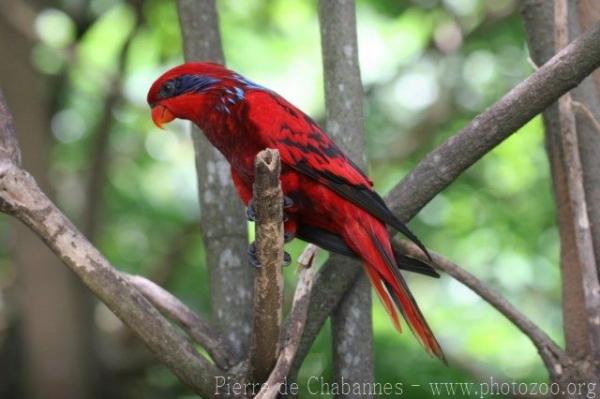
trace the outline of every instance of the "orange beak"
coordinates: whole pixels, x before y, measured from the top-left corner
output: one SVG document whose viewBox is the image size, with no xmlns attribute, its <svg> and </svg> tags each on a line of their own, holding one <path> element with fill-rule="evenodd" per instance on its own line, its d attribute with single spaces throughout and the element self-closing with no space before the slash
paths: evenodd
<svg viewBox="0 0 600 399">
<path fill-rule="evenodd" d="M 172 121 L 176 118 L 175 115 L 164 106 L 162 105 L 158 105 L 152 108 L 152 119 L 154 123 L 158 128 L 163 129 L 163 125 Z"/>
</svg>

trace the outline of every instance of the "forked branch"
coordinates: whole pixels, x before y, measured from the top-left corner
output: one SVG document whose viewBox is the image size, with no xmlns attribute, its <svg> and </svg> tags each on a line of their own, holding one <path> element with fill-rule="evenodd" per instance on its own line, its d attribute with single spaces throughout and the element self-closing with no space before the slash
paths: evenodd
<svg viewBox="0 0 600 399">
<path fill-rule="evenodd" d="M 309 243 L 297 261 L 301 269 L 293 301 L 292 308 L 287 320 L 287 325 L 285 338 L 277 362 L 266 383 L 263 389 L 254 399 L 274 399 L 281 390 L 281 387 L 290 371 L 302 334 L 306 320 L 310 296 L 316 271 L 313 265 L 318 254 L 319 248 Z"/>
</svg>

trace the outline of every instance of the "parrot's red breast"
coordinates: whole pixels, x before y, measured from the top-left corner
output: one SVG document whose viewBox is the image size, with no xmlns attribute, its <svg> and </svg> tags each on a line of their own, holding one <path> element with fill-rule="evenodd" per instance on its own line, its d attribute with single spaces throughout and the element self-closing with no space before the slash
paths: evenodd
<svg viewBox="0 0 600 399">
<path fill-rule="evenodd" d="M 287 220 L 285 227 L 286 232 L 332 251 L 361 258 L 368 276 L 397 329 L 401 330 L 396 308 L 400 311 L 419 340 L 429 352 L 443 359 L 443 352 L 421 313 L 397 267 L 432 275 L 437 275 L 431 268 L 395 252 L 385 225 L 389 225 L 404 234 L 427 252 L 422 244 L 387 207 L 382 199 L 372 188 L 372 182 L 340 149 L 311 118 L 276 93 L 252 82 L 220 65 L 211 63 L 187 63 L 167 71 L 153 83 L 148 94 L 148 102 L 152 109 L 152 118 L 159 127 L 177 118 L 190 120 L 200 128 L 212 144 L 223 154 L 230 164 L 233 181 L 244 203 L 251 201 L 255 155 L 265 148 L 279 149 L 282 163 L 281 183 L 284 194 L 293 201 L 293 206 L 286 210 Z"/>
</svg>

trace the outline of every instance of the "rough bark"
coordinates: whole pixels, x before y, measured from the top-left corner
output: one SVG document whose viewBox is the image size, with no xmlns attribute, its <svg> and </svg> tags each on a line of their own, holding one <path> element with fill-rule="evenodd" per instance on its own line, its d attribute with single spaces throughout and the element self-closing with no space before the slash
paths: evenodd
<svg viewBox="0 0 600 399">
<path fill-rule="evenodd" d="M 192 311 L 176 297 L 155 283 L 141 276 L 123 274 L 127 281 L 134 286 L 166 317 L 180 325 L 193 340 L 204 348 L 219 368 L 223 370 L 230 369 L 234 364 L 230 353 L 221 335 L 209 324 Z"/>
<path fill-rule="evenodd" d="M 282 269 L 283 261 L 284 230 L 283 225 L 283 195 L 280 182 L 281 164 L 278 150 L 265 149 L 258 154 L 255 161 L 255 179 L 253 187 L 253 205 L 256 216 L 255 229 L 256 233 L 255 252 L 259 266 L 255 268 L 254 286 L 253 331 L 251 338 L 249 361 L 249 377 L 251 382 L 261 384 L 267 380 L 276 363 L 279 353 L 279 339 L 281 332 L 283 305 L 283 292 L 284 286 Z"/>
<path fill-rule="evenodd" d="M 215 376 L 219 371 L 194 349 L 192 345 L 146 300 L 138 290 L 132 287 L 46 197 L 29 174 L 3 159 L 0 163 L 0 194 L 1 210 L 14 216 L 20 220 L 38 235 L 52 250 L 83 282 L 104 303 L 153 351 L 160 361 L 166 365 L 185 383 L 199 393 L 207 396 L 212 395 Z"/>
<path fill-rule="evenodd" d="M 597 70 L 580 85 L 570 92 L 574 102 L 580 153 L 584 177 L 584 185 L 588 207 L 588 212 L 596 256 L 600 253 L 600 206 L 593 206 L 600 203 L 600 156 L 600 128 L 599 124 L 600 116 L 600 71 Z M 578 36 L 595 22 L 600 20 L 600 3 L 592 0 L 580 0 L 576 2 L 569 2 L 570 28 L 569 33 L 571 38 Z M 598 270 L 600 270 L 600 262 L 596 260 Z"/>
<path fill-rule="evenodd" d="M 587 316 L 587 327 L 589 335 L 591 351 L 590 355 L 592 359 L 600 359 L 600 287 L 593 244 L 592 233 L 588 211 L 588 202 L 584 184 L 584 179 L 581 152 L 584 148 L 579 146 L 579 132 L 577 127 L 573 97 L 571 93 L 567 93 L 558 100 L 558 106 L 561 144 L 563 151 L 563 157 L 564 167 L 567 172 L 567 185 L 569 205 L 573 211 L 574 218 L 571 222 L 574 232 L 577 255 L 581 269 L 582 280 L 581 282 Z M 555 44 L 556 52 L 565 47 L 569 41 L 569 25 L 578 24 L 572 13 L 569 13 L 569 3 L 565 0 L 555 0 L 554 20 Z M 598 170 L 588 171 L 588 175 L 596 174 Z M 584 108 L 587 107 L 582 103 L 578 103 Z M 570 15 L 573 22 L 569 23 Z"/>
<path fill-rule="evenodd" d="M 366 170 L 366 159 L 363 126 L 363 92 L 358 61 L 358 50 L 356 32 L 356 13 L 354 0 L 320 0 L 319 5 L 319 14 L 324 75 L 327 118 L 326 130 L 358 166 Z M 344 296 L 332 314 L 332 328 L 333 372 L 335 381 L 353 383 L 372 383 L 374 379 L 371 287 L 365 273 L 361 269 L 359 278 Z M 338 258 L 338 262 L 347 263 L 349 267 L 360 268 L 360 262 L 334 255 Z M 351 394 L 338 397 L 356 397 Z"/>
<path fill-rule="evenodd" d="M 600 46 L 596 46 L 600 34 L 600 22 L 596 22 L 591 29 L 568 46 L 542 66 L 529 77 L 512 89 L 497 102 L 474 119 L 463 129 L 425 157 L 409 175 L 388 194 L 392 210 L 404 219 L 412 217 L 438 193 L 448 186 L 461 173 L 530 120 L 549 106 L 562 95 L 578 85 L 600 65 Z"/>
<path fill-rule="evenodd" d="M 226 332 L 226 337 L 236 356 L 240 361 L 248 351 L 251 327 L 252 291 L 253 283 L 251 269 L 246 263 L 247 231 L 243 207 L 231 182 L 229 165 L 222 155 L 215 149 L 197 129 L 193 127 L 193 136 L 196 155 L 196 163 L 201 213 L 201 225 L 207 256 L 206 260 L 210 276 L 210 281 L 213 315 L 222 331 Z M 218 26 L 218 18 L 214 0 L 178 0 L 178 8 L 184 42 L 184 52 L 186 61 L 211 61 L 224 63 Z"/>
<path fill-rule="evenodd" d="M 563 140 L 562 130 L 568 130 L 577 135 L 575 142 L 579 141 L 579 154 L 584 175 L 585 197 L 592 208 L 588 214 L 589 220 L 596 220 L 597 202 L 593 202 L 597 177 L 597 152 L 593 156 L 591 152 L 600 142 L 599 132 L 594 132 L 595 136 L 590 134 L 589 122 L 584 115 L 579 115 L 576 120 L 571 119 L 572 114 L 567 104 L 563 103 L 563 109 L 560 113 L 559 105 L 555 103 L 544 112 L 546 143 L 553 183 L 554 195 L 556 199 L 561 246 L 561 276 L 563 300 L 563 326 L 565 337 L 567 355 L 575 362 L 560 373 L 551 374 L 556 382 L 579 380 L 591 371 L 591 365 L 588 357 L 592 350 L 588 310 L 585 293 L 583 288 L 585 264 L 595 260 L 580 257 L 578 237 L 577 213 L 581 217 L 581 210 L 576 209 L 577 204 L 571 200 L 569 180 L 574 178 L 570 174 L 572 165 L 567 162 L 568 158 L 572 158 L 575 149 Z M 554 54 L 555 50 L 554 2 L 525 1 L 523 9 L 523 16 L 533 61 L 539 64 L 544 62 Z M 571 94 L 580 101 L 584 95 L 594 90 L 593 80 L 588 78 Z M 570 19 L 571 33 L 576 20 Z M 592 230 L 597 228 L 592 221 Z"/>
<path fill-rule="evenodd" d="M 555 101 L 563 94 L 578 84 L 600 65 L 600 46 L 596 46 L 600 38 L 600 23 L 597 22 L 585 33 L 576 39 L 559 54 L 510 91 L 497 102 L 470 122 L 467 126 L 425 157 L 409 175 L 398 184 L 386 198 L 387 203 L 402 221 L 407 222 L 438 193 L 444 189 L 471 165 Z M 345 267 L 342 263 L 329 261 L 319 272 L 312 293 L 308 322 L 292 370 L 292 375 L 297 371 L 327 317 L 351 284 L 358 269 Z"/>
<path fill-rule="evenodd" d="M 266 383 L 255 399 L 274 399 L 280 393 L 295 395 L 290 386 L 288 389 L 281 389 L 289 372 L 298 347 L 306 319 L 315 272 L 315 268 L 312 267 L 319 249 L 318 247 L 309 244 L 304 251 L 298 260 L 301 269 L 292 304 L 292 308 L 287 320 L 286 334 L 282 343 L 282 347 L 277 362 Z"/>
<path fill-rule="evenodd" d="M 588 30 L 594 23 L 600 19 L 600 3 L 595 0 L 577 0 L 577 13 L 580 30 L 583 31 Z M 600 71 L 595 71 L 592 75 L 596 88 L 597 93 L 600 93 Z"/>
</svg>

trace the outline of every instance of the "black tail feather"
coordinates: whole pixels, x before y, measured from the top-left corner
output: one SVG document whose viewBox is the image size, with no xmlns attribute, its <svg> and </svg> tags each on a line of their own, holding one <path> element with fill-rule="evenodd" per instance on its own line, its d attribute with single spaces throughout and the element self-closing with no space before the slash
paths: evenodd
<svg viewBox="0 0 600 399">
<path fill-rule="evenodd" d="M 340 236 L 320 228 L 304 225 L 299 225 L 296 234 L 297 237 L 305 241 L 313 243 L 326 250 L 347 256 L 358 258 L 356 254 L 346 244 Z M 399 249 L 394 247 L 394 256 L 399 268 L 408 271 L 436 278 L 441 277 L 429 264 L 422 260 L 404 255 Z"/>
</svg>

